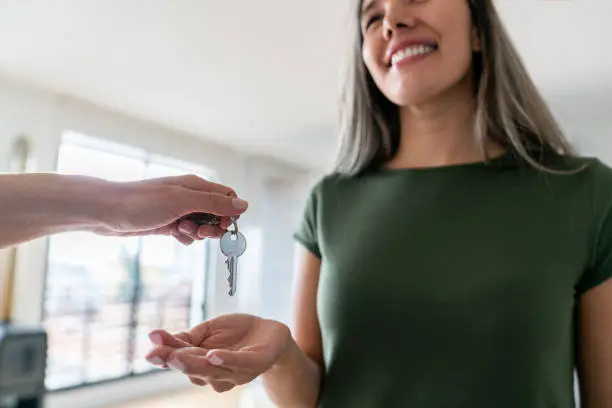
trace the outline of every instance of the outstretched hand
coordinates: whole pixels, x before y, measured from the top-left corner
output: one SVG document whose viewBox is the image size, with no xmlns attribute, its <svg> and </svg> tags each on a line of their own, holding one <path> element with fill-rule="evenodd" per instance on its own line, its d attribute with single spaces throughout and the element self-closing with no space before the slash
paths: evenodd
<svg viewBox="0 0 612 408">
<path fill-rule="evenodd" d="M 194 175 L 167 177 L 131 182 L 113 182 L 94 177 L 48 173 L 0 174 L 0 249 L 20 244 L 43 236 L 72 231 L 87 231 L 102 235 L 119 236 L 148 235 L 152 234 L 173 236 L 186 246 L 195 240 L 221 236 L 231 223 L 231 218 L 237 219 L 247 208 L 247 202 L 238 198 L 234 190 L 229 187 L 208 181 Z M 220 217 L 218 225 L 199 225 L 183 217 L 196 213 L 203 213 Z"/>
<path fill-rule="evenodd" d="M 115 184 L 109 193 L 114 203 L 103 217 L 102 226 L 96 228 L 93 232 L 103 235 L 118 236 L 151 235 L 171 235 L 184 244 L 189 245 L 195 240 L 220 237 L 231 223 L 231 217 L 238 218 L 247 208 L 247 202 L 238 198 L 234 190 L 226 186 L 208 181 L 194 175 L 186 175 Z M 180 219 L 183 217 L 196 212 L 210 213 L 221 217 L 221 223 L 217 225 L 198 225 L 192 221 Z"/>
<path fill-rule="evenodd" d="M 154 346 L 147 356 L 148 361 L 161 367 L 174 369 L 186 374 L 195 385 L 211 385 L 216 392 L 224 392 L 251 381 L 267 371 L 282 358 L 287 350 L 291 337 L 288 327 L 279 322 L 245 314 L 227 314 L 207 321 L 187 331 L 173 334 L 161 330 L 151 331 L 150 338 Z"/>
</svg>

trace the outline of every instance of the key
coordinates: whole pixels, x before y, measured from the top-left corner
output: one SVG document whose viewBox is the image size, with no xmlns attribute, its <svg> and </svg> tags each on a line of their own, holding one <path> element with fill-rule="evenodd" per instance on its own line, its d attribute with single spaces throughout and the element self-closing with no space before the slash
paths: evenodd
<svg viewBox="0 0 612 408">
<path fill-rule="evenodd" d="M 227 232 L 221 237 L 220 244 L 221 252 L 227 257 L 226 264 L 228 268 L 228 277 L 229 291 L 228 293 L 231 297 L 235 295 L 237 287 L 238 269 L 238 258 L 246 251 L 246 239 L 243 234 L 236 230 Z"/>
<path fill-rule="evenodd" d="M 178 222 L 185 220 L 191 221 L 199 225 L 219 225 L 221 221 L 221 217 L 220 216 L 208 213 L 203 213 L 199 212 L 195 213 L 189 214 L 179 219 Z"/>
</svg>

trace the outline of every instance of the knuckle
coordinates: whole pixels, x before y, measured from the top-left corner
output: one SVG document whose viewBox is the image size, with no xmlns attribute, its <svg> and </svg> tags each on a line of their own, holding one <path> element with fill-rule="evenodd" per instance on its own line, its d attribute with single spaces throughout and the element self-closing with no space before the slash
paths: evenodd
<svg viewBox="0 0 612 408">
<path fill-rule="evenodd" d="M 162 185 L 151 191 L 151 199 L 156 199 L 163 203 L 168 207 L 172 202 L 170 198 L 171 197 L 178 193 L 182 190 L 182 186 L 175 184 L 165 184 L 167 185 Z"/>
<path fill-rule="evenodd" d="M 219 210 L 224 208 L 227 204 L 227 202 L 228 198 L 224 196 L 216 194 L 213 194 L 209 195 L 210 202 L 210 206 L 215 210 Z"/>
<path fill-rule="evenodd" d="M 211 197 L 211 201 L 213 205 L 217 206 L 221 206 L 221 205 L 224 200 L 225 199 L 221 196 L 216 194 L 213 194 L 209 197 Z"/>
<path fill-rule="evenodd" d="M 194 183 L 202 180 L 202 178 L 192 173 L 185 175 L 185 180 L 189 182 L 194 182 Z"/>
</svg>

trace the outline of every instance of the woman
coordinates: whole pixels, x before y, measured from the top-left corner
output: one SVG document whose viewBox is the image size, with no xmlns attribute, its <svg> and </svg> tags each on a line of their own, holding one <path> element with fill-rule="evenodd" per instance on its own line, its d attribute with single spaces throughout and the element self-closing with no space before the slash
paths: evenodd
<svg viewBox="0 0 612 408">
<path fill-rule="evenodd" d="M 214 318 L 184 333 L 151 332 L 150 362 L 184 371 L 197 385 L 209 384 L 220 393 L 261 375 L 270 397 L 280 407 L 354 408 L 359 407 L 446 407 L 573 408 L 573 367 L 578 368 L 584 408 L 612 407 L 612 292 L 612 171 L 597 160 L 576 157 L 529 78 L 490 0 L 366 0 L 357 2 L 358 26 L 354 69 L 345 92 L 343 141 L 337 171 L 323 178 L 313 189 L 297 236 L 302 262 L 297 272 L 295 327 L 292 331 L 280 323 L 248 315 L 228 315 Z"/>
</svg>

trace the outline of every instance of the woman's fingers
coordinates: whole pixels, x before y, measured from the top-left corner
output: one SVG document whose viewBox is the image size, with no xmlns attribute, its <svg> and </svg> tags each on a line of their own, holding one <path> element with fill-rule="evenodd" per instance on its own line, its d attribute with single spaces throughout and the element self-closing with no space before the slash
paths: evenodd
<svg viewBox="0 0 612 408">
<path fill-rule="evenodd" d="M 195 377 L 188 377 L 192 384 L 199 386 L 211 386 L 215 391 L 219 393 L 223 393 L 232 390 L 236 386 L 230 382 L 226 381 L 216 381 L 212 380 L 208 381 Z"/>
<path fill-rule="evenodd" d="M 229 382 L 223 381 L 210 381 L 210 385 L 215 391 L 219 393 L 223 393 L 232 390 L 235 386 L 235 385 Z"/>
<path fill-rule="evenodd" d="M 151 352 L 149 352 L 146 357 L 146 360 L 151 364 L 158 367 L 163 368 L 168 368 L 168 366 L 164 360 L 160 357 Z"/>
<path fill-rule="evenodd" d="M 189 377 L 192 384 L 199 386 L 206 386 L 210 385 L 215 391 L 219 393 L 223 393 L 232 390 L 236 386 L 230 382 L 224 381 L 215 381 L 211 380 L 210 382 L 205 381 L 205 380 L 193 377 Z"/>
<path fill-rule="evenodd" d="M 234 370 L 245 370 L 251 372 L 267 371 L 267 363 L 261 352 L 247 351 L 236 351 L 215 349 L 217 350 L 210 350 L 206 356 L 209 362 L 213 365 Z"/>
<path fill-rule="evenodd" d="M 172 354 L 176 349 L 170 346 L 160 345 L 162 346 L 157 346 L 150 350 L 145 357 L 148 362 L 154 365 L 166 368 L 168 366 L 167 362 Z"/>
<path fill-rule="evenodd" d="M 194 385 L 201 386 L 205 386 L 210 385 L 216 392 L 221 393 L 229 391 L 237 385 L 243 384 L 251 380 L 253 376 L 249 374 L 242 373 L 212 364 L 207 356 L 209 350 L 197 347 L 190 347 L 176 348 L 166 345 L 159 345 L 150 351 L 146 358 L 150 363 L 160 367 L 173 369 L 186 375 Z M 152 337 L 157 339 L 156 335 L 169 341 L 171 335 L 168 332 L 158 331 Z M 238 360 L 230 358 L 230 361 L 237 362 Z M 174 341 L 182 342 L 182 340 L 175 339 Z"/>
<path fill-rule="evenodd" d="M 171 334 L 173 337 L 182 341 L 187 345 L 190 346 L 196 346 L 198 345 L 194 344 L 193 340 L 189 332 L 187 331 L 181 331 L 179 332 L 175 332 Z"/>
<path fill-rule="evenodd" d="M 186 332 L 182 332 L 174 334 L 170 334 L 170 333 L 164 330 L 154 330 L 149 334 L 149 338 L 152 344 L 159 346 L 167 346 L 175 348 L 188 347 L 193 346 L 189 340 L 189 336 Z"/>
<path fill-rule="evenodd" d="M 167 362 L 168 366 L 189 376 L 207 380 L 225 380 L 230 378 L 232 373 L 227 369 L 218 367 L 210 363 L 206 357 L 208 350 L 196 347 L 189 347 L 175 350 L 164 358 L 161 354 L 160 356 L 163 360 Z"/>
<path fill-rule="evenodd" d="M 200 386 L 206 386 L 209 384 L 204 380 L 198 378 L 190 377 L 189 376 L 190 381 L 195 385 Z"/>
</svg>

